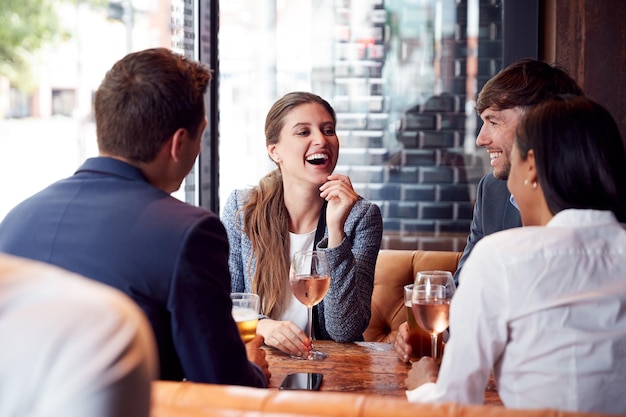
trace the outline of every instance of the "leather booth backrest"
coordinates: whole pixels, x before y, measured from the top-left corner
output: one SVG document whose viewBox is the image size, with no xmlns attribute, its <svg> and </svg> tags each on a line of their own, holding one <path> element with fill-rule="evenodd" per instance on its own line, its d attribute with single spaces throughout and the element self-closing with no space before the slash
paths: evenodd
<svg viewBox="0 0 626 417">
<path fill-rule="evenodd" d="M 404 305 L 403 285 L 412 284 L 418 271 L 429 270 L 446 270 L 451 272 L 455 271 L 462 252 L 443 251 L 404 250 L 383 249 L 379 251 L 375 269 L 374 286 L 371 305 L 372 313 L 369 325 L 364 334 L 365 341 L 387 342 L 394 343 L 399 325 L 407 320 Z"/>
<path fill-rule="evenodd" d="M 586 413 L 579 413 L 551 410 L 519 410 L 487 405 L 460 405 L 455 403 L 435 404 L 408 403 L 405 398 L 352 392 L 300 391 L 254 388 L 239 386 L 217 385 L 188 382 L 154 381 L 152 387 L 152 404 L 151 417 L 326 417 L 460 417 L 610 417 L 605 415 Z"/>
</svg>

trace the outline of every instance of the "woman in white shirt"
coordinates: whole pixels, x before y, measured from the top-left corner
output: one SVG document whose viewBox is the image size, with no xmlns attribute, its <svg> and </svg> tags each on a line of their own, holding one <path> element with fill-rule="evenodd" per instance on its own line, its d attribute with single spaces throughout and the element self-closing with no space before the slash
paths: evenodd
<svg viewBox="0 0 626 417">
<path fill-rule="evenodd" d="M 429 357 L 415 363 L 406 381 L 408 400 L 418 402 L 482 403 L 489 374 L 493 371 L 503 403 L 512 408 L 545 408 L 625 414 L 626 407 L 626 232 L 620 222 L 626 222 L 626 152 L 615 121 L 601 105 L 583 97 L 559 96 L 530 109 L 519 125 L 511 159 L 512 166 L 507 185 L 519 207 L 524 227 L 500 232 L 484 238 L 475 247 L 460 276 L 462 283 L 452 301 L 450 313 L 450 337 L 439 372 Z"/>
</svg>

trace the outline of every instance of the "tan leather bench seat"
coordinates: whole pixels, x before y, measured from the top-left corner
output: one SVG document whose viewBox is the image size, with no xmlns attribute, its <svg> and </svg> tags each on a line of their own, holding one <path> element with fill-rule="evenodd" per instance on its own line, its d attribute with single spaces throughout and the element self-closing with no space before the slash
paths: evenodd
<svg viewBox="0 0 626 417">
<path fill-rule="evenodd" d="M 372 298 L 372 315 L 369 325 L 364 334 L 365 341 L 372 341 L 393 343 L 396 337 L 398 326 L 406 320 L 406 314 L 403 308 L 404 304 L 403 286 L 414 282 L 415 277 L 418 271 L 429 270 L 446 270 L 451 272 L 455 271 L 462 252 L 441 251 L 405 250 L 392 250 L 388 249 L 379 251 L 375 269 L 374 288 Z"/>
</svg>

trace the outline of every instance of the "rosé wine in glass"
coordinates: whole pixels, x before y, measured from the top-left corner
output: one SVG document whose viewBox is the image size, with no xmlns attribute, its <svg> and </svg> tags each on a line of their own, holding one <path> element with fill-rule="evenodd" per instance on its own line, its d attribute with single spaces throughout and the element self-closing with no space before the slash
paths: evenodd
<svg viewBox="0 0 626 417">
<path fill-rule="evenodd" d="M 413 288 L 412 301 L 412 309 L 415 320 L 417 324 L 431 335 L 431 348 L 433 360 L 437 360 L 437 341 L 438 335 L 445 331 L 449 324 L 449 310 L 452 297 L 456 289 L 452 275 L 449 271 L 424 271 L 418 272 Z"/>
<path fill-rule="evenodd" d="M 412 307 L 412 297 L 414 284 L 409 284 L 404 286 L 404 297 L 408 328 L 408 342 L 411 346 L 411 354 L 409 358 L 411 362 L 417 361 L 424 356 L 432 356 L 431 334 L 418 325 L 415 319 Z M 437 337 L 437 355 L 436 362 L 439 363 L 441 359 L 444 347 L 442 334 Z"/>
<path fill-rule="evenodd" d="M 308 307 L 314 306 L 321 302 L 328 290 L 330 285 L 330 275 L 323 276 L 310 274 L 308 275 L 297 276 L 296 279 L 290 280 L 290 284 L 295 297 L 303 304 Z"/>
<path fill-rule="evenodd" d="M 307 307 L 308 316 L 306 333 L 308 338 L 312 341 L 312 308 L 323 300 L 330 286 L 330 271 L 325 252 L 321 251 L 304 251 L 295 253 L 291 263 L 289 276 L 291 288 L 296 299 Z M 299 359 L 319 360 L 326 357 L 326 354 L 312 348 L 308 355 Z"/>
</svg>

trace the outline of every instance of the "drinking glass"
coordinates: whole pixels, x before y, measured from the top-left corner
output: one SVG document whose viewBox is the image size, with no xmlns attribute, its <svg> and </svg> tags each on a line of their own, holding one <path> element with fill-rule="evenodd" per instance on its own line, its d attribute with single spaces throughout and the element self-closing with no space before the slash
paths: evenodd
<svg viewBox="0 0 626 417">
<path fill-rule="evenodd" d="M 412 309 L 412 297 L 414 284 L 409 284 L 404 286 L 404 303 L 406 312 L 408 328 L 408 343 L 411 345 L 412 351 L 410 358 L 411 362 L 417 361 L 423 356 L 432 356 L 431 334 L 417 324 Z M 437 338 L 437 356 L 436 361 L 439 362 L 441 358 L 443 349 L 443 339 L 440 334 Z"/>
<path fill-rule="evenodd" d="M 312 342 L 312 308 L 323 300 L 330 286 L 330 271 L 326 255 L 323 251 L 302 251 L 295 253 L 291 263 L 289 277 L 291 288 L 296 299 L 307 307 L 308 315 L 306 334 Z M 312 348 L 308 355 L 300 358 L 301 359 L 317 360 L 325 358 L 327 354 L 323 352 L 316 350 Z"/>
<path fill-rule="evenodd" d="M 232 316 L 237 325 L 241 337 L 243 342 L 246 343 L 255 337 L 259 314 L 260 300 L 258 294 L 248 293 L 231 293 L 230 295 L 232 302 Z"/>
<path fill-rule="evenodd" d="M 439 334 L 446 330 L 449 325 L 449 308 L 451 299 L 456 289 L 451 272 L 446 271 L 424 271 L 418 272 L 414 284 L 412 299 L 412 309 L 416 323 L 431 335 L 431 349 L 433 359 L 437 360 L 437 338 Z"/>
</svg>

